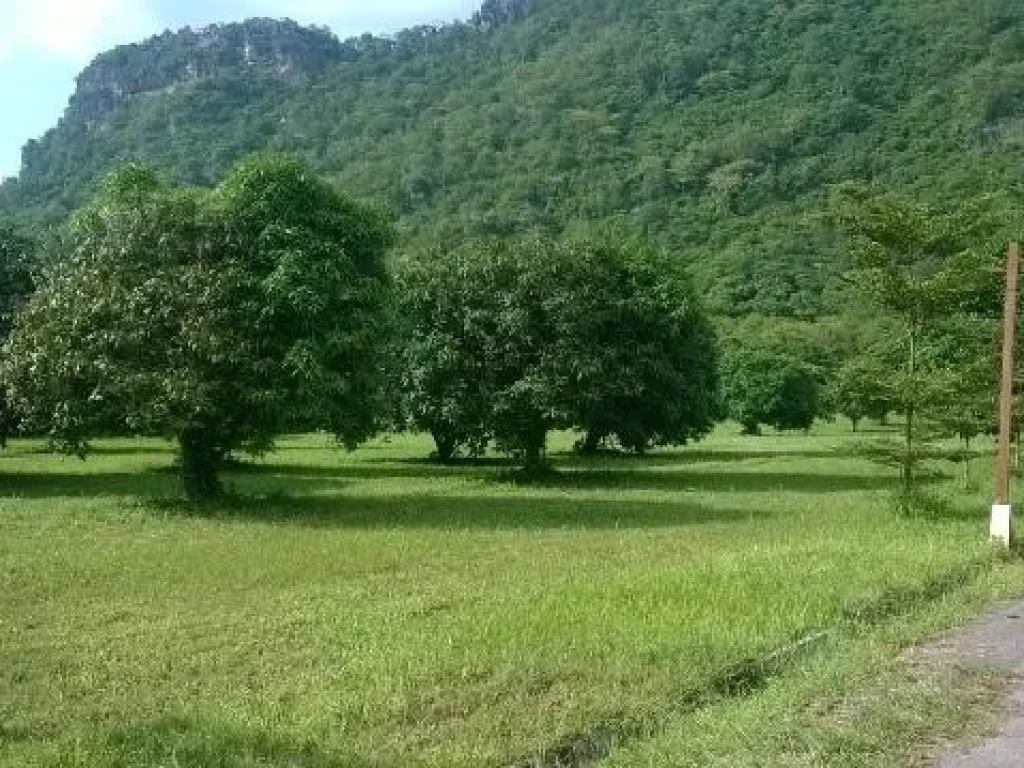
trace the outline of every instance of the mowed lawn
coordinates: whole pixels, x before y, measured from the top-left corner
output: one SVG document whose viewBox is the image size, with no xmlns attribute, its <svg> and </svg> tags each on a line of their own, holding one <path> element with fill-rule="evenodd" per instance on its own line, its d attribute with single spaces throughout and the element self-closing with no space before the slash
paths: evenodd
<svg viewBox="0 0 1024 768">
<path fill-rule="evenodd" d="M 0 459 L 0 766 L 508 766 L 600 725 L 626 723 L 635 740 L 611 756 L 616 765 L 738 764 L 726 733 L 689 756 L 683 732 L 706 715 L 693 693 L 712 689 L 733 664 L 785 645 L 816 629 L 832 629 L 832 641 L 807 663 L 821 667 L 847 642 L 873 664 L 890 650 L 855 639 L 904 616 L 899 601 L 956 604 L 954 588 L 979 573 L 1007 594 L 1018 588 L 1017 565 L 992 559 L 985 539 L 987 492 L 957 493 L 954 466 L 935 466 L 928 488 L 950 502 L 932 515 L 903 519 L 892 510 L 895 473 L 860 456 L 860 439 L 832 426 L 812 434 L 740 438 L 726 428 L 701 445 L 634 458 L 575 459 L 569 435 L 552 441 L 558 475 L 529 485 L 510 482 L 507 467 L 494 461 L 446 469 L 425 462 L 431 443 L 420 437 L 394 437 L 346 455 L 321 435 L 282 440 L 278 452 L 225 476 L 237 496 L 216 508 L 192 512 L 179 501 L 171 447 L 159 441 L 102 441 L 87 462 L 45 455 L 36 442 L 16 442 Z M 748 727 L 772 734 L 772 707 L 755 708 L 760 691 L 742 692 Z M 779 750 L 803 749 L 776 743 L 749 764 L 780 765 Z M 786 706 L 816 706 L 813 690 Z M 810 741 L 801 760 L 819 764 Z M 814 675 L 797 662 L 792 675 Z M 728 695 L 708 710 L 731 706 Z"/>
</svg>

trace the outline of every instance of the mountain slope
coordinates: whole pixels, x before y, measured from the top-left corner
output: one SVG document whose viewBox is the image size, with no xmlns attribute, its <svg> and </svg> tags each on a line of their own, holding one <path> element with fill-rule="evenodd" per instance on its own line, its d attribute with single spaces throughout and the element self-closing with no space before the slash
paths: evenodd
<svg viewBox="0 0 1024 768">
<path fill-rule="evenodd" d="M 264 147 L 299 152 L 339 183 L 396 210 L 409 243 L 542 228 L 550 231 L 592 225 L 643 229 L 689 258 L 714 310 L 739 313 L 754 311 L 809 315 L 828 309 L 830 283 L 844 262 L 834 243 L 813 221 L 830 184 L 855 178 L 941 202 L 986 191 L 1019 191 L 1024 147 L 1024 4 L 1015 0 L 660 0 L 490 0 L 469 24 L 408 30 L 389 40 L 365 37 L 340 43 L 321 31 L 263 21 L 164 36 L 104 55 L 85 71 L 63 121 L 25 149 L 21 178 L 0 188 L 0 212 L 59 216 L 80 202 L 103 172 L 124 159 L 143 158 L 185 182 L 213 184 L 236 159 Z M 96 82 L 115 82 L 116 99 L 95 100 Z"/>
</svg>

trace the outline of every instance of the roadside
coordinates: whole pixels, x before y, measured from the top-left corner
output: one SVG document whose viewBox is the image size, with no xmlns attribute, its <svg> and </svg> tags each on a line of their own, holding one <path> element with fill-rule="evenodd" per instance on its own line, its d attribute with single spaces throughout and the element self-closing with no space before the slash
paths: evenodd
<svg viewBox="0 0 1024 768">
<path fill-rule="evenodd" d="M 661 734 L 614 751 L 601 765 L 610 768 L 642 766 L 646 768 L 763 768 L 782 764 L 791 768 L 973 768 L 983 766 L 1024 768 L 1024 742 L 1011 739 L 1024 737 L 1024 695 L 1016 689 L 1024 684 L 1024 602 L 1024 561 L 1011 557 L 962 587 L 928 599 L 918 608 L 872 625 L 852 626 L 835 634 L 827 647 L 752 696 L 728 699 L 668 723 Z M 995 762 L 993 747 L 1004 747 L 1010 762 Z M 954 762 L 968 758 L 976 762 Z"/>
<path fill-rule="evenodd" d="M 999 604 L 980 619 L 964 628 L 946 635 L 929 645 L 916 649 L 911 655 L 912 660 L 932 664 L 996 671 L 1009 678 L 1011 683 L 1001 716 L 998 732 L 968 747 L 936 755 L 935 764 L 940 768 L 1020 768 L 1024 763 L 1024 600 Z"/>
</svg>

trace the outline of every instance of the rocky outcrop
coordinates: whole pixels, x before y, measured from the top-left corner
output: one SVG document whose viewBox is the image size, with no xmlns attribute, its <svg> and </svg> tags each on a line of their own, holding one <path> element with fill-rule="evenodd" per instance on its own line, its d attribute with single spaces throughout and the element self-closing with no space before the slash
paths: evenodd
<svg viewBox="0 0 1024 768">
<path fill-rule="evenodd" d="M 530 10 L 530 0 L 484 0 L 479 11 L 474 15 L 473 20 L 477 26 L 490 27 L 496 27 L 520 21 L 527 16 Z"/>
<path fill-rule="evenodd" d="M 293 79 L 314 75 L 339 62 L 359 55 L 351 44 L 342 44 L 327 28 L 305 27 L 288 20 L 253 19 L 242 23 L 214 25 L 197 30 L 186 28 L 177 32 L 167 31 L 141 43 L 118 47 L 97 57 L 78 77 L 76 91 L 69 104 L 67 117 L 91 127 L 115 110 L 125 100 L 137 94 L 160 91 L 213 76 L 224 71 L 256 71 L 283 79 Z"/>
</svg>

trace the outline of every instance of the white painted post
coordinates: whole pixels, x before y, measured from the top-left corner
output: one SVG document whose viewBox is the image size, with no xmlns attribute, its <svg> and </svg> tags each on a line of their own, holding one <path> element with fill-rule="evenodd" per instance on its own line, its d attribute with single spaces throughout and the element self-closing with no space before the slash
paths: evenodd
<svg viewBox="0 0 1024 768">
<path fill-rule="evenodd" d="M 1013 405 L 1014 352 L 1017 308 L 1020 249 L 1018 243 L 1012 243 L 1008 252 L 1006 292 L 1004 311 L 1004 330 L 1001 389 L 999 408 L 999 436 L 997 466 L 996 501 L 991 510 L 990 534 L 993 541 L 1007 547 L 1011 546 L 1013 530 L 1012 495 L 1011 440 Z"/>
<path fill-rule="evenodd" d="M 993 504 L 991 512 L 990 536 L 994 543 L 1007 547 L 1011 545 L 1013 537 L 1013 523 L 1012 506 L 1008 504 Z"/>
</svg>

